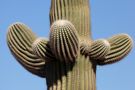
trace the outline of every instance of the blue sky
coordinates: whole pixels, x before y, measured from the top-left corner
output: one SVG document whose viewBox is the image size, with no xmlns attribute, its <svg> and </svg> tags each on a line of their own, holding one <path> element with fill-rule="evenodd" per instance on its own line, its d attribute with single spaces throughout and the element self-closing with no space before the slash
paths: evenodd
<svg viewBox="0 0 135 90">
<path fill-rule="evenodd" d="M 46 86 L 45 79 L 35 76 L 26 71 L 13 57 L 10 53 L 6 43 L 6 37 L 7 29 L 9 25 L 15 22 L 22 22 L 28 25 L 38 36 L 43 37 L 48 37 L 49 33 L 49 15 L 50 1 L 52 0 L 0 0 L 0 90 L 46 90 Z M 93 39 L 104 38 L 106 38 L 119 33 L 125 33 L 129 34 L 135 41 L 135 0 L 91 0 L 91 13 L 92 35 Z M 134 71 L 135 65 L 135 49 L 133 48 L 130 54 L 120 62 L 115 64 L 104 66 L 98 66 L 97 71 L 97 90 L 135 90 L 134 83 L 135 85 L 135 69 Z"/>
</svg>

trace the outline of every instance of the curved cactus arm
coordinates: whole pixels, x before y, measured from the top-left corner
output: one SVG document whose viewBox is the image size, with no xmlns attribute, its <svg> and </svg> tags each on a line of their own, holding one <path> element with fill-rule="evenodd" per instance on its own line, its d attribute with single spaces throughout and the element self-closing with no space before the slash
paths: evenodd
<svg viewBox="0 0 135 90">
<path fill-rule="evenodd" d="M 34 54 L 32 48 L 32 44 L 35 40 L 37 38 L 29 28 L 25 25 L 21 23 L 14 23 L 16 24 L 12 24 L 9 28 L 7 35 L 7 41 L 9 48 L 11 52 L 20 64 L 25 68 L 32 73 L 41 77 L 45 77 L 45 61 L 42 59 L 38 57 L 36 57 L 38 56 Z"/>
<path fill-rule="evenodd" d="M 54 55 L 55 55 L 55 57 L 61 61 L 70 62 L 70 61 L 73 62 L 77 56 L 79 51 L 79 41 L 77 32 L 73 24 L 70 22 L 66 20 L 57 20 L 59 21 L 55 21 L 52 25 L 51 27 L 50 38 L 50 46 L 52 50 Z"/>
<path fill-rule="evenodd" d="M 105 57 L 108 53 L 110 49 L 110 45 L 108 41 L 104 39 L 100 39 L 95 41 L 90 45 L 92 46 L 88 47 L 89 53 L 88 51 L 88 55 L 91 57 L 89 58 L 96 59 L 101 59 Z"/>
<path fill-rule="evenodd" d="M 49 62 L 55 59 L 53 54 L 52 53 L 51 49 L 50 48 L 49 41 L 45 38 L 38 38 L 33 42 L 32 47 L 32 48 L 35 54 L 41 58 L 42 58 L 46 61 L 44 62 Z"/>
<path fill-rule="evenodd" d="M 88 40 L 83 39 L 83 40 L 80 41 L 80 52 L 82 55 L 86 55 L 87 56 L 89 52 L 88 47 L 91 46 L 91 42 Z"/>
<path fill-rule="evenodd" d="M 100 59 L 101 59 L 105 57 L 108 53 L 110 49 L 110 45 L 108 41 L 104 39 L 99 39 L 94 41 L 91 43 L 91 44 L 87 42 L 88 43 L 82 43 L 81 46 L 81 53 L 86 55 L 90 57 L 92 59 L 97 59 L 95 60 Z"/>
<path fill-rule="evenodd" d="M 111 64 L 121 60 L 123 58 L 129 53 L 132 47 L 133 42 L 132 41 L 132 40 L 129 35 L 125 34 L 118 34 L 120 35 L 116 35 L 108 39 L 108 43 L 109 42 L 111 47 L 109 52 L 105 57 L 104 59 L 98 60 L 98 64 L 101 65 Z"/>
</svg>

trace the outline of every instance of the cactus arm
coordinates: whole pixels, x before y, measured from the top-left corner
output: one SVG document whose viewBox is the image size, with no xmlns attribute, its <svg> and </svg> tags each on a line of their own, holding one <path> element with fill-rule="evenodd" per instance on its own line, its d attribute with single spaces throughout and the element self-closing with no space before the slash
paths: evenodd
<svg viewBox="0 0 135 90">
<path fill-rule="evenodd" d="M 105 57 L 104 59 L 98 60 L 98 62 L 99 60 L 98 65 L 102 65 L 111 64 L 119 61 L 123 59 L 121 58 L 123 58 L 131 51 L 133 44 L 132 40 L 129 35 L 125 34 L 118 34 L 120 35 L 116 35 L 108 39 L 108 43 L 109 42 L 111 47 L 109 52 L 108 53 Z"/>
<path fill-rule="evenodd" d="M 90 15 L 89 8 L 89 0 L 51 0 L 50 18 L 50 22 L 51 26 L 53 23 L 54 22 L 58 20 L 67 20 L 71 22 L 75 27 L 80 37 L 90 38 L 89 37 L 91 33 L 90 32 L 90 20 L 89 13 Z"/>
<path fill-rule="evenodd" d="M 105 57 L 108 53 L 110 49 L 110 45 L 108 41 L 104 39 L 100 39 L 95 41 L 90 45 L 92 46 L 88 47 L 89 53 L 87 54 L 91 57 L 89 58 L 96 59 L 101 59 Z"/>
<path fill-rule="evenodd" d="M 133 42 L 132 41 L 132 40 L 129 35 L 125 34 L 118 34 L 120 35 L 116 35 L 106 40 L 104 39 L 100 39 L 93 42 L 91 43 L 93 44 L 89 44 L 83 43 L 81 45 L 81 53 L 89 56 L 91 59 L 96 60 L 96 61 L 98 65 L 102 65 L 111 64 L 121 60 L 123 58 L 129 53 L 132 47 Z"/>
<path fill-rule="evenodd" d="M 51 27 L 50 40 L 50 46 L 53 52 L 54 50 L 54 53 L 53 53 L 57 59 L 61 60 L 61 61 L 65 60 L 66 62 L 71 61 L 73 62 L 77 56 L 79 51 L 79 40 L 78 35 L 74 26 L 73 26 L 71 22 L 64 20 L 59 20 L 55 22 L 54 22 Z"/>
<path fill-rule="evenodd" d="M 104 39 L 98 39 L 100 40 L 96 40 L 91 43 L 81 43 L 81 48 L 80 46 L 81 50 L 81 53 L 88 56 L 92 59 L 103 59 L 108 53 L 110 49 L 110 45 L 108 41 Z"/>
<path fill-rule="evenodd" d="M 38 38 L 33 42 L 32 47 L 34 54 L 38 56 L 38 57 L 43 59 L 47 62 L 46 63 L 54 60 L 55 58 L 50 48 L 49 42 L 48 39 L 44 38 Z"/>
<path fill-rule="evenodd" d="M 21 65 L 25 68 L 32 73 L 41 77 L 46 77 L 44 76 L 45 74 L 44 75 L 45 71 L 44 73 L 45 65 L 45 61 L 42 59 L 36 56 L 33 52 L 32 48 L 32 44 L 37 37 L 32 33 L 32 31 L 23 24 L 21 23 L 16 23 L 12 25 L 9 28 L 9 30 L 7 34 L 7 41 L 9 48 L 11 51 L 11 52 Z"/>
</svg>

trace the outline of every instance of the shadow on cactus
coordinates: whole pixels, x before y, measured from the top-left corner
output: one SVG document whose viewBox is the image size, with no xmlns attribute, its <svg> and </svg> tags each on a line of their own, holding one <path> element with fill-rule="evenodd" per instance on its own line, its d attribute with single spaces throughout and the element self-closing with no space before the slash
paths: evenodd
<svg viewBox="0 0 135 90">
<path fill-rule="evenodd" d="M 112 37 L 106 39 L 92 40 L 91 36 L 89 10 L 89 1 L 87 0 L 80 0 L 76 1 L 72 0 L 73 1 L 67 0 L 52 0 L 51 2 L 50 17 L 50 35 L 49 39 L 38 37 L 30 30 L 30 28 L 25 25 L 21 23 L 15 23 L 10 26 L 9 25 L 7 36 L 7 43 L 11 52 L 18 62 L 26 69 L 30 72 L 40 77 L 46 78 L 48 90 L 96 90 L 96 66 L 99 65 L 105 65 L 114 63 L 121 60 L 123 58 L 128 54 L 132 47 L 132 39 L 126 34 L 121 34 L 115 35 Z"/>
</svg>

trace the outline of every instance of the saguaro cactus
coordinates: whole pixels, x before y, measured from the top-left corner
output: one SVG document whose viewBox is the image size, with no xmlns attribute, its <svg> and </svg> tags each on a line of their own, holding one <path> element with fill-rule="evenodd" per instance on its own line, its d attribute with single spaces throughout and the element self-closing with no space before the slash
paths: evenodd
<svg viewBox="0 0 135 90">
<path fill-rule="evenodd" d="M 51 0 L 50 19 L 50 35 L 49 39 L 42 38 L 38 38 L 27 26 L 21 23 L 15 23 L 10 26 L 7 35 L 7 41 L 9 48 L 16 59 L 22 66 L 32 73 L 36 75 L 41 77 L 46 78 L 48 90 L 96 90 L 96 66 L 99 65 L 105 65 L 114 63 L 121 60 L 124 56 L 126 56 L 131 49 L 132 47 L 132 39 L 126 34 L 119 34 L 107 39 L 92 40 L 90 30 L 90 22 L 89 1 L 87 0 Z"/>
</svg>

